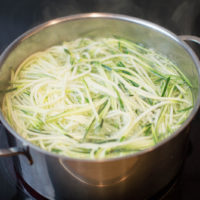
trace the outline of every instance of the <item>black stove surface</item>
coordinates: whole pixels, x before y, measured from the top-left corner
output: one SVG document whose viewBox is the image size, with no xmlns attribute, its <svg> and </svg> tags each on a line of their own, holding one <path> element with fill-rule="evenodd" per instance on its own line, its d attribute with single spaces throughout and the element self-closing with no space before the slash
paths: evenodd
<svg viewBox="0 0 200 200">
<path fill-rule="evenodd" d="M 78 0 L 6 0 L 0 0 L 0 53 L 17 37 L 21 34 L 34 26 L 54 18 L 78 13 L 89 12 L 106 12 L 124 14 L 148 20 L 161 25 L 177 34 L 190 34 L 200 36 L 200 0 L 147 0 Z M 200 111 L 191 124 L 189 148 L 183 165 L 176 177 L 164 188 L 156 194 L 150 199 L 175 200 L 181 200 L 200 199 L 200 143 Z M 30 187 L 25 184 L 17 175 L 14 169 L 10 163 L 10 158 L 0 158 L 0 200 L 15 200 L 42 199 L 42 197 L 37 195 L 37 191 L 32 191 Z M 1 126 L 0 131 L 0 148 L 6 147 L 6 140 L 4 130 Z M 200 47 L 195 46 L 195 50 L 200 57 Z"/>
</svg>

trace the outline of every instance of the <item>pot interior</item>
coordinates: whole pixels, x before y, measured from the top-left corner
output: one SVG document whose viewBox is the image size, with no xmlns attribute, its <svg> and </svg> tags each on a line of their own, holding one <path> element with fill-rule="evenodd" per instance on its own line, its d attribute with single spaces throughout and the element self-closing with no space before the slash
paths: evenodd
<svg viewBox="0 0 200 200">
<path fill-rule="evenodd" d="M 97 14 L 93 13 L 91 14 L 77 15 L 53 20 L 37 27 L 24 34 L 13 42 L 2 54 L 0 60 L 0 90 L 4 90 L 9 84 L 11 70 L 15 70 L 24 59 L 35 52 L 43 50 L 55 44 L 60 44 L 64 41 L 69 41 L 81 37 L 109 37 L 118 36 L 142 44 L 147 47 L 151 48 L 163 55 L 175 63 L 191 82 L 193 84 L 192 93 L 193 93 L 194 105 L 198 104 L 199 88 L 199 76 L 198 63 L 196 57 L 190 48 L 182 43 L 175 35 L 164 29 L 154 24 L 134 18 L 124 16 L 108 14 Z M 1 91 L 0 96 L 0 104 L 2 104 L 3 94 Z"/>
</svg>

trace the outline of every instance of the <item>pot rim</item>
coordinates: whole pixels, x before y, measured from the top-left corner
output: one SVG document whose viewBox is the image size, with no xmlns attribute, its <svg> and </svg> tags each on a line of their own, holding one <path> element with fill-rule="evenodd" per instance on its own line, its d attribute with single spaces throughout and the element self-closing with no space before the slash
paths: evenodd
<svg viewBox="0 0 200 200">
<path fill-rule="evenodd" d="M 96 18 L 103 19 L 109 19 L 125 21 L 132 23 L 140 24 L 141 25 L 155 30 L 167 36 L 176 42 L 182 47 L 184 48 L 186 52 L 190 55 L 196 67 L 198 73 L 199 81 L 199 85 L 198 83 L 199 88 L 198 92 L 197 101 L 192 111 L 185 122 L 173 133 L 169 136 L 154 146 L 135 153 L 131 153 L 127 155 L 111 158 L 99 159 L 91 159 L 75 158 L 50 152 L 47 151 L 33 144 L 24 138 L 13 129 L 4 118 L 2 113 L 0 109 L 0 120 L 9 132 L 15 137 L 21 141 L 23 146 L 31 148 L 38 152 L 43 153 L 48 156 L 52 156 L 64 160 L 87 162 L 97 163 L 118 161 L 124 159 L 128 159 L 134 157 L 140 156 L 146 154 L 155 150 L 167 143 L 178 135 L 187 127 L 194 117 L 198 110 L 200 105 L 200 63 L 198 58 L 192 49 L 174 33 L 163 27 L 154 23 L 138 18 L 125 15 L 109 13 L 93 12 L 91 13 L 78 14 L 57 18 L 53 19 L 38 25 L 30 29 L 15 39 L 3 52 L 0 56 L 0 67 L 4 62 L 4 61 L 12 50 L 17 47 L 18 44 L 22 42 L 29 37 L 37 33 L 50 26 L 64 22 L 85 19 L 92 19 Z"/>
</svg>

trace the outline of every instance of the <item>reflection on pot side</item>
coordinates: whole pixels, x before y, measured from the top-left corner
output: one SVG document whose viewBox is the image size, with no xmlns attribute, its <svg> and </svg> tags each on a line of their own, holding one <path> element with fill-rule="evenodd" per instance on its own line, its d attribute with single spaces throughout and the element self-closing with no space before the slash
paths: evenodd
<svg viewBox="0 0 200 200">
<path fill-rule="evenodd" d="M 59 162 L 66 171 L 76 179 L 83 183 L 98 187 L 103 187 L 108 186 L 119 183 L 127 179 L 134 171 L 133 169 L 137 164 L 138 159 L 132 160 L 131 161 L 126 163 L 122 162 L 119 162 L 117 166 L 115 162 L 111 162 L 109 166 L 106 167 L 106 171 L 100 161 L 99 160 L 99 164 L 86 162 L 77 164 L 77 163 L 65 161 L 59 158 Z"/>
</svg>

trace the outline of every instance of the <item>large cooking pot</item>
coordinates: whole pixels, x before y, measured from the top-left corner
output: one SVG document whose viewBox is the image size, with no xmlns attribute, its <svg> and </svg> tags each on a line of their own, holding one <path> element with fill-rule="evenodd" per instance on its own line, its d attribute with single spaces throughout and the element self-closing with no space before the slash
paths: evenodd
<svg viewBox="0 0 200 200">
<path fill-rule="evenodd" d="M 165 186 L 177 173 L 182 163 L 187 142 L 188 133 L 187 128 L 197 111 L 200 103 L 200 64 L 195 54 L 192 50 L 183 40 L 192 40 L 200 43 L 200 39 L 196 37 L 188 36 L 179 37 L 167 30 L 155 24 L 136 18 L 116 14 L 90 13 L 65 17 L 53 20 L 38 26 L 25 33 L 8 46 L 2 54 L 0 58 L 0 90 L 5 89 L 9 82 L 11 69 L 16 69 L 19 64 L 28 56 L 37 51 L 43 50 L 53 45 L 61 43 L 62 41 L 71 40 L 84 36 L 91 37 L 104 37 L 116 35 L 126 38 L 133 41 L 142 43 L 149 47 L 154 49 L 167 57 L 179 66 L 182 72 L 187 76 L 194 86 L 192 91 L 194 102 L 194 107 L 189 117 L 176 132 L 158 144 L 151 148 L 143 151 L 118 158 L 114 158 L 103 160 L 82 160 L 54 154 L 41 149 L 22 138 L 19 134 L 14 131 L 0 112 L 0 119 L 7 132 L 10 148 L 1 150 L 0 152 L 1 156 L 8 156 L 15 155 L 13 161 L 15 168 L 25 182 L 40 194 L 48 199 L 122 199 L 127 198 L 126 194 L 131 194 L 130 199 L 145 199 L 149 197 Z M 2 104 L 3 92 L 0 95 L 0 103 Z"/>
</svg>

